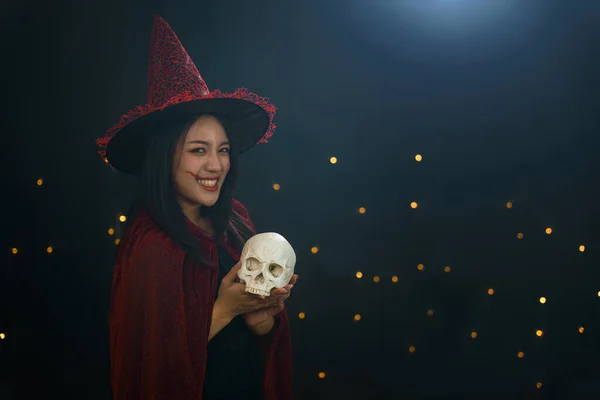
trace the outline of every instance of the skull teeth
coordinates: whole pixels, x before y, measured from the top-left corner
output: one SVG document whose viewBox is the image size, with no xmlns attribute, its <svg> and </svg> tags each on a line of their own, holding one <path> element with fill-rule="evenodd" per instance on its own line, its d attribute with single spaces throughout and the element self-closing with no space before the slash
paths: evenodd
<svg viewBox="0 0 600 400">
<path fill-rule="evenodd" d="M 251 293 L 259 295 L 268 296 L 269 296 L 269 292 L 259 289 L 250 287 L 246 287 L 245 291 Z"/>
</svg>

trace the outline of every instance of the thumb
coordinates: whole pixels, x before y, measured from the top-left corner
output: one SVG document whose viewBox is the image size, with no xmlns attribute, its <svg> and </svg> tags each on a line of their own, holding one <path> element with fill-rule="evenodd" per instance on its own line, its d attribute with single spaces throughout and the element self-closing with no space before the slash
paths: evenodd
<svg viewBox="0 0 600 400">
<path fill-rule="evenodd" d="M 242 265 L 241 261 L 238 261 L 230 270 L 225 276 L 223 280 L 225 281 L 232 282 L 232 283 L 236 281 L 238 271 L 241 269 L 241 265 Z"/>
</svg>

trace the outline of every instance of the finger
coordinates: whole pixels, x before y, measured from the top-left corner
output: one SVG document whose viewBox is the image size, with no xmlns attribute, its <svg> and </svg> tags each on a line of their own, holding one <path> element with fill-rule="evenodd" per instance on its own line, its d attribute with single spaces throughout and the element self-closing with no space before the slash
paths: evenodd
<svg viewBox="0 0 600 400">
<path fill-rule="evenodd" d="M 238 279 L 237 274 L 240 269 L 242 264 L 240 260 L 239 262 L 235 264 L 225 276 L 223 279 L 224 280 L 231 282 L 235 282 L 236 277 Z"/>
<path fill-rule="evenodd" d="M 260 300 L 265 300 L 266 298 L 266 296 L 249 292 L 245 292 L 245 288 L 244 291 L 247 297 L 251 300 L 253 300 L 257 302 Z"/>
<path fill-rule="evenodd" d="M 298 275 L 296 274 L 294 274 L 291 279 L 289 283 L 289 284 L 294 285 L 296 282 L 298 278 Z"/>
<path fill-rule="evenodd" d="M 269 304 L 269 306 L 272 306 L 279 303 L 285 301 L 288 297 L 289 299 L 290 293 L 286 294 L 274 296 L 270 299 L 268 300 Z"/>
<path fill-rule="evenodd" d="M 273 306 L 269 307 L 266 311 L 267 315 L 271 317 L 277 314 L 283 310 L 284 308 L 284 303 L 282 302 L 278 302 Z"/>
<path fill-rule="evenodd" d="M 280 295 L 287 293 L 287 289 L 283 288 L 273 288 L 270 293 L 271 296 L 275 296 Z"/>
</svg>

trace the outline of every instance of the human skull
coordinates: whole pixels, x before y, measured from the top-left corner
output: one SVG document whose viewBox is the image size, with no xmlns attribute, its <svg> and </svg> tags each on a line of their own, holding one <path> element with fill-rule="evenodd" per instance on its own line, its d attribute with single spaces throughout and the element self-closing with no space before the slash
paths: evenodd
<svg viewBox="0 0 600 400">
<path fill-rule="evenodd" d="M 296 261 L 296 256 L 292 247 L 286 239 L 278 233 L 269 232 L 255 235 L 246 241 L 241 255 L 242 265 L 238 272 L 238 276 L 241 281 L 245 282 L 246 286 L 245 291 L 251 293 L 265 296 L 269 296 L 272 288 L 282 288 L 289 283 L 294 273 L 294 269 Z"/>
</svg>

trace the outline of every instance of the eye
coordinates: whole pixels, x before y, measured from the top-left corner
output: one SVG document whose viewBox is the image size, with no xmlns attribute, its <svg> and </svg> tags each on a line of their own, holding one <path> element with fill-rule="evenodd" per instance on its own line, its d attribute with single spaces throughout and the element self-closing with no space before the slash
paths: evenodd
<svg viewBox="0 0 600 400">
<path fill-rule="evenodd" d="M 223 148 L 218 151 L 224 153 L 229 153 L 230 151 L 230 149 L 228 148 Z"/>
<path fill-rule="evenodd" d="M 257 259 L 253 257 L 249 257 L 251 258 L 246 259 L 246 268 L 250 271 L 254 271 L 260 269 L 261 265 L 260 261 Z"/>
<path fill-rule="evenodd" d="M 283 269 L 280 265 L 273 263 L 269 265 L 269 272 L 276 278 L 278 278 L 283 273 Z"/>
<path fill-rule="evenodd" d="M 194 148 L 196 149 L 192 149 L 191 152 L 194 153 L 199 153 L 207 151 L 203 148 Z"/>
</svg>

